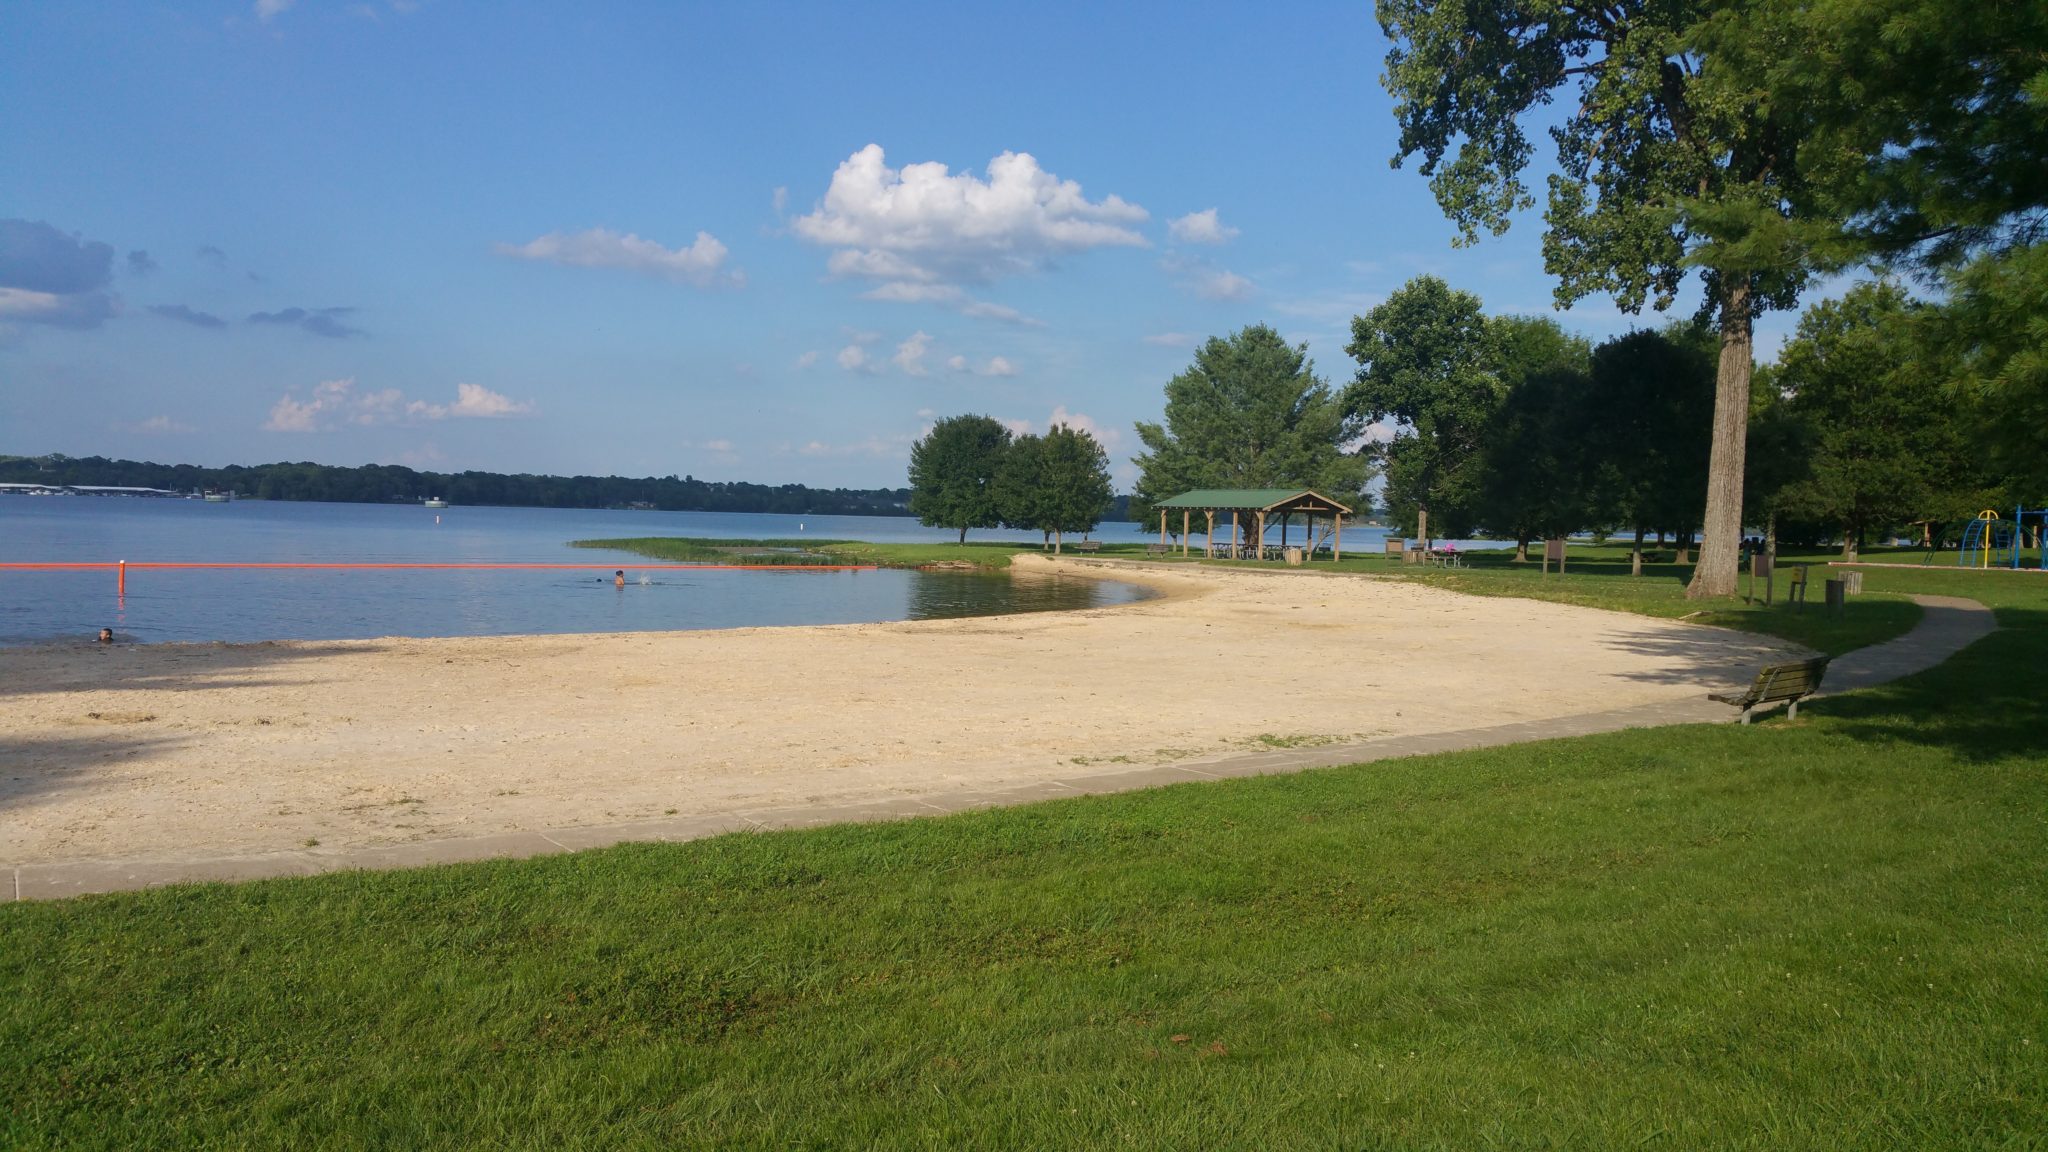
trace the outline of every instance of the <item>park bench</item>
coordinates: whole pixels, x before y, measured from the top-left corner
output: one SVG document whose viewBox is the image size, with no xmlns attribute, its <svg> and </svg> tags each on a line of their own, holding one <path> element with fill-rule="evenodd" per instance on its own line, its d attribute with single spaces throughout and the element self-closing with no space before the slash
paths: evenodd
<svg viewBox="0 0 2048 1152">
<path fill-rule="evenodd" d="M 1147 543 L 1146 550 L 1148 555 L 1163 555 L 1168 554 L 1173 550 L 1170 545 L 1158 543 Z"/>
<path fill-rule="evenodd" d="M 1081 540 L 1068 545 L 1073 551 L 1094 553 L 1099 551 L 1101 547 L 1101 541 L 1095 540 Z"/>
<path fill-rule="evenodd" d="M 1745 725 L 1750 722 L 1751 710 L 1757 706 L 1783 702 L 1788 703 L 1787 718 L 1795 720 L 1799 701 L 1817 692 L 1829 661 L 1825 656 L 1808 660 L 1769 665 L 1760 670 L 1754 683 L 1743 693 L 1711 694 L 1710 699 L 1736 706 L 1742 710 L 1740 722 Z"/>
</svg>

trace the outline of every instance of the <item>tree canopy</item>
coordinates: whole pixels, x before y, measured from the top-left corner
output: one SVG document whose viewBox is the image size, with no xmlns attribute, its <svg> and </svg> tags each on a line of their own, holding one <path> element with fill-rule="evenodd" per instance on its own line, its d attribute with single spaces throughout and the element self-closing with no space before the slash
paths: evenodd
<svg viewBox="0 0 2048 1152">
<path fill-rule="evenodd" d="M 1012 437 L 1005 425 L 985 415 L 963 415 L 942 419 L 912 447 L 909 468 L 911 491 L 909 509 L 926 526 L 956 529 L 963 544 L 969 529 L 997 527 L 1004 521 L 995 481 Z"/>
<path fill-rule="evenodd" d="M 1787 408 L 1811 433 L 1803 477 L 1791 484 L 1783 505 L 1790 514 L 1828 523 L 1840 531 L 1845 556 L 1853 558 L 1859 541 L 1872 531 L 1942 511 L 1945 498 L 1970 486 L 1974 458 L 1980 455 L 1966 434 L 1967 420 L 1946 393 L 1945 374 L 1922 336 L 1918 322 L 1925 310 L 1893 283 L 1859 284 L 1838 300 L 1824 300 L 1803 314 L 1795 336 L 1781 352 L 1772 379 L 1783 392 Z"/>
<path fill-rule="evenodd" d="M 1514 213 L 1535 203 L 1521 177 L 1535 152 L 1524 121 L 1563 92 L 1576 109 L 1552 129 L 1559 170 L 1549 178 L 1544 257 L 1562 307 L 1595 293 L 1611 294 L 1625 312 L 1673 304 L 1689 271 L 1700 269 L 1721 336 L 1705 514 L 1706 543 L 1689 592 L 1723 596 L 1735 592 L 1754 317 L 1765 308 L 1791 306 L 1812 269 L 1840 258 L 1841 221 L 1814 178 L 1842 169 L 1802 152 L 1809 126 L 1800 107 L 1771 99 L 1765 84 L 1810 44 L 1795 5 L 1767 0 L 1730 7 L 1693 0 L 1588 5 L 1572 0 L 1484 6 L 1435 0 L 1379 0 L 1378 19 L 1394 46 L 1387 57 L 1386 84 L 1396 100 L 1400 139 L 1396 161 L 1419 154 L 1439 204 L 1469 244 L 1481 228 L 1502 233 Z"/>
<path fill-rule="evenodd" d="M 1396 422 L 1395 436 L 1376 449 L 1386 466 L 1388 503 L 1395 517 L 1416 522 L 1420 535 L 1429 536 L 1431 512 L 1438 513 L 1438 525 L 1460 536 L 1468 526 L 1475 495 L 1482 433 L 1507 390 L 1499 368 L 1500 343 L 1477 295 L 1452 289 L 1438 277 L 1422 276 L 1409 281 L 1378 306 L 1354 319 L 1348 353 L 1361 364 L 1343 399 L 1345 409 L 1361 422 Z"/>
<path fill-rule="evenodd" d="M 1194 488 L 1307 487 L 1348 505 L 1358 497 L 1370 475 L 1370 462 L 1351 448 L 1362 431 L 1362 423 L 1315 373 L 1304 344 L 1290 347 L 1273 328 L 1256 324 L 1226 338 L 1212 338 L 1196 351 L 1193 364 L 1168 382 L 1163 423 L 1138 423 L 1135 429 L 1146 450 L 1134 459 L 1141 472 L 1131 503 L 1131 518 L 1148 523 L 1155 502 Z"/>
<path fill-rule="evenodd" d="M 1053 539 L 1056 552 L 1065 532 L 1091 532 L 1114 502 L 1106 453 L 1090 433 L 1057 423 L 1045 435 L 1027 434 L 1015 438 L 1006 450 L 996 473 L 996 499 L 1004 523 L 1010 527 L 1040 531 Z"/>
</svg>

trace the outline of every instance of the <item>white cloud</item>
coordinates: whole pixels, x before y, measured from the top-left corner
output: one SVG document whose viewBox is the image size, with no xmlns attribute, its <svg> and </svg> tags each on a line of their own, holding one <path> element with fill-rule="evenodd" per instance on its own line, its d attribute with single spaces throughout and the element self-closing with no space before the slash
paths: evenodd
<svg viewBox="0 0 2048 1152">
<path fill-rule="evenodd" d="M 836 357 L 836 362 L 841 369 L 851 372 L 873 372 L 874 368 L 866 351 L 860 344 L 849 344 L 841 349 Z"/>
<path fill-rule="evenodd" d="M 699 446 L 707 451 L 720 454 L 731 454 L 734 450 L 734 444 L 728 439 L 714 439 L 703 443 Z"/>
<path fill-rule="evenodd" d="M 1167 332 L 1143 336 L 1143 341 L 1148 344 L 1172 348 L 1191 348 L 1199 342 L 1199 338 L 1191 334 L 1178 332 Z"/>
<path fill-rule="evenodd" d="M 783 216 L 786 212 L 788 201 L 788 190 L 786 186 L 778 186 L 773 189 L 771 198 L 773 210 L 778 217 Z"/>
<path fill-rule="evenodd" d="M 987 165 L 985 180 L 969 172 L 952 173 L 943 162 L 927 162 L 891 169 L 880 146 L 871 143 L 838 165 L 822 202 L 810 213 L 792 220 L 793 231 L 804 240 L 834 249 L 826 264 L 833 277 L 876 281 L 867 299 L 943 304 L 971 315 L 1022 321 L 1015 310 L 970 298 L 961 286 L 1041 270 L 1056 256 L 1103 247 L 1147 247 L 1148 241 L 1133 227 L 1150 218 L 1145 210 L 1114 195 L 1090 201 L 1079 184 L 1047 173 L 1029 153 L 1004 152 Z"/>
<path fill-rule="evenodd" d="M 516 401 L 474 383 L 457 383 L 458 398 L 455 404 L 444 409 L 434 408 L 435 415 L 429 418 L 455 417 L 492 418 L 531 413 L 532 403 Z"/>
<path fill-rule="evenodd" d="M 699 231 L 691 246 L 673 249 L 631 233 L 623 234 L 599 228 L 573 234 L 549 233 L 523 245 L 498 244 L 495 249 L 502 255 L 579 267 L 617 268 L 706 287 L 718 282 L 743 283 L 744 276 L 737 272 L 722 276 L 719 272 L 728 254 L 727 247 L 708 232 Z"/>
<path fill-rule="evenodd" d="M 1195 277 L 1192 283 L 1193 290 L 1205 299 L 1218 300 L 1241 300 L 1250 297 L 1255 289 L 1250 280 L 1234 273 L 1221 269 Z"/>
<path fill-rule="evenodd" d="M 1193 212 L 1169 222 L 1168 228 L 1171 239 L 1180 243 L 1209 244 L 1223 244 L 1240 234 L 1240 230 L 1220 223 L 1217 209 L 1212 208 L 1197 212 Z"/>
<path fill-rule="evenodd" d="M 798 356 L 793 365 L 800 370 L 807 369 L 815 365 L 821 356 L 817 350 L 809 350 Z"/>
<path fill-rule="evenodd" d="M 1275 312 L 1326 322 L 1348 322 L 1352 317 L 1365 313 L 1385 300 L 1385 294 L 1373 292 L 1337 292 L 1323 295 L 1276 302 L 1272 306 Z"/>
<path fill-rule="evenodd" d="M 876 458 L 899 458 L 908 456 L 909 437 L 886 438 L 877 436 L 871 436 L 862 440 L 846 443 L 832 444 L 817 440 L 810 441 L 796 449 L 797 454 L 808 457 L 839 457 L 860 455 Z"/>
<path fill-rule="evenodd" d="M 1114 427 L 1105 427 L 1086 414 L 1069 412 L 1063 404 L 1056 407 L 1048 418 L 1047 427 L 1063 424 L 1078 431 L 1083 431 L 1092 436 L 1107 449 L 1113 450 L 1121 439 L 1121 430 Z"/>
<path fill-rule="evenodd" d="M 948 370 L 956 373 L 998 377 L 1015 376 L 1018 371 L 1017 366 L 1005 357 L 993 356 L 979 366 L 974 365 L 965 355 L 955 355 L 948 358 L 945 363 Z"/>
<path fill-rule="evenodd" d="M 1086 414 L 1069 412 L 1065 405 L 1058 405 L 1042 425 L 1027 419 L 1017 418 L 997 418 L 1015 434 L 1021 435 L 1038 431 L 1041 427 L 1047 429 L 1060 425 L 1090 434 L 1107 450 L 1114 451 L 1121 440 L 1121 431 L 1113 427 L 1104 427 Z"/>
<path fill-rule="evenodd" d="M 166 415 L 155 415 L 138 422 L 117 424 L 118 429 L 129 432 L 147 435 L 176 435 L 196 432 L 196 428 Z"/>
<path fill-rule="evenodd" d="M 1169 253 L 1160 263 L 1160 267 L 1183 287 L 1204 299 L 1224 301 L 1242 300 L 1251 296 L 1255 290 L 1254 285 L 1246 278 L 1215 266 L 1206 260 Z"/>
<path fill-rule="evenodd" d="M 256 0 L 253 9 L 255 15 L 258 20 L 266 23 L 294 6 L 297 0 Z"/>
<path fill-rule="evenodd" d="M 931 338 L 925 331 L 920 330 L 898 345 L 896 353 L 892 359 L 904 373 L 914 376 L 925 376 L 929 372 L 922 361 L 929 349 Z"/>
<path fill-rule="evenodd" d="M 281 397 L 273 406 L 263 427 L 265 431 L 298 432 L 322 431 L 349 424 L 363 426 L 470 418 L 500 418 L 533 412 L 530 402 L 517 401 L 477 384 L 459 383 L 455 403 L 445 405 L 407 398 L 396 388 L 358 393 L 353 377 L 320 382 L 303 401 L 293 392 Z"/>
</svg>

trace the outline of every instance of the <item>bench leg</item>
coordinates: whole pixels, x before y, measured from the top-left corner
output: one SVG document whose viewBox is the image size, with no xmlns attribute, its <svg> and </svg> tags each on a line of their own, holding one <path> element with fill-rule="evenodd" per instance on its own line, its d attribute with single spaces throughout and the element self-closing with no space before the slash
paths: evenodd
<svg viewBox="0 0 2048 1152">
<path fill-rule="evenodd" d="M 1751 709 L 1745 707 L 1740 714 L 1739 724 L 1746 726 L 1751 723 Z"/>
<path fill-rule="evenodd" d="M 1788 703 L 1787 720 L 1796 720 L 1799 704 L 1799 700 L 1795 699 Z"/>
</svg>

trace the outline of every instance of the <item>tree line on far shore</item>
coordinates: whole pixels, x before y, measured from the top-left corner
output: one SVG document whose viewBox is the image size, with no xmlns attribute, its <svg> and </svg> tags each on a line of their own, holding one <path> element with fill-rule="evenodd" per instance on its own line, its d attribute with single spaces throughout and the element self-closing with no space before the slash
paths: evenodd
<svg viewBox="0 0 2048 1152">
<path fill-rule="evenodd" d="M 0 482 L 60 485 L 106 485 L 233 493 L 268 500 L 379 503 L 413 503 L 436 496 L 458 505 L 578 508 L 648 508 L 661 510 L 824 515 L 909 515 L 908 489 L 822 489 L 793 484 L 771 486 L 741 482 L 716 482 L 672 475 L 646 478 L 504 474 L 486 472 L 434 473 L 395 465 L 333 466 L 304 462 L 211 468 L 52 454 L 38 457 L 0 456 Z"/>
<path fill-rule="evenodd" d="M 1090 432 L 1055 423 L 1045 434 L 1017 433 L 990 416 L 969 414 L 940 419 L 911 449 L 909 509 L 927 526 L 956 529 L 963 544 L 969 529 L 1002 527 L 1040 531 L 1050 547 L 1059 552 L 1065 533 L 1090 533 L 1118 503 L 1112 491 L 1106 452 Z"/>
</svg>

